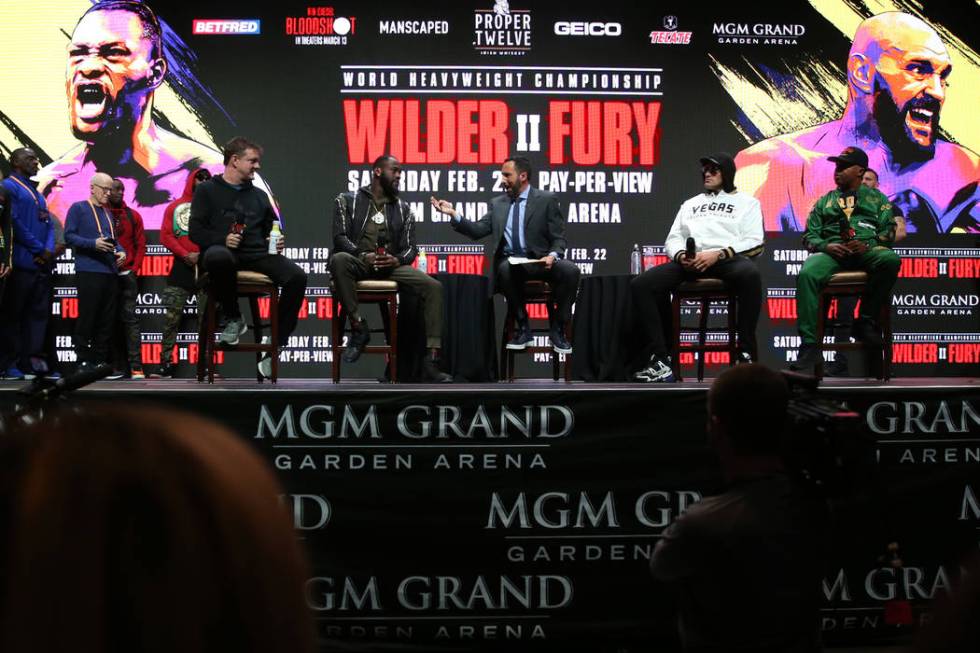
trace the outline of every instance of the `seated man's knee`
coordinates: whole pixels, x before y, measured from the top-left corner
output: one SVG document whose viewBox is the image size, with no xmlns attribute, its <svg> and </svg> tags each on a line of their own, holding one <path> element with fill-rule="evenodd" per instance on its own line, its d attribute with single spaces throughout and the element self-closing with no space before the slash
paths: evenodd
<svg viewBox="0 0 980 653">
<path fill-rule="evenodd" d="M 346 269 L 347 266 L 351 261 L 356 259 L 356 257 L 346 252 L 335 252 L 330 258 L 329 263 L 329 267 L 331 271 Z"/>
</svg>

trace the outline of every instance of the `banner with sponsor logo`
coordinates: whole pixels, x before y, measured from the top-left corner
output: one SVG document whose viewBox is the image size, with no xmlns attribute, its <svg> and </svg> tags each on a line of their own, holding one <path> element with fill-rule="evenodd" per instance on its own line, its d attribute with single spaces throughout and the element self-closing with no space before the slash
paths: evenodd
<svg viewBox="0 0 980 653">
<path fill-rule="evenodd" d="M 218 419 L 256 447 L 285 485 L 283 500 L 314 563 L 306 591 L 326 650 L 413 650 L 646 651 L 668 646 L 675 636 L 671 591 L 651 579 L 648 560 L 665 528 L 692 504 L 723 489 L 719 465 L 705 438 L 705 391 L 692 389 L 592 388 L 448 390 L 420 394 L 395 387 L 340 391 L 299 388 L 263 391 L 239 386 L 218 393 L 196 390 L 82 392 L 81 405 L 120 398 L 162 401 Z M 828 645 L 903 639 L 929 620 L 933 600 L 956 585 L 962 560 L 980 544 L 980 393 L 971 388 L 905 386 L 885 389 L 861 387 L 824 391 L 822 396 L 848 401 L 873 445 L 875 465 L 860 469 L 862 480 L 838 501 L 821 587 L 820 626 Z M 14 403 L 14 392 L 3 392 L 0 407 Z"/>
<path fill-rule="evenodd" d="M 568 257 L 588 275 L 626 274 L 633 245 L 659 253 L 677 208 L 701 189 L 699 157 L 722 149 L 736 155 L 738 187 L 761 201 L 768 239 L 761 260 L 767 294 L 759 337 L 764 361 L 783 366 L 796 356 L 795 283 L 805 257 L 799 234 L 815 199 L 834 187 L 830 157 L 851 143 L 838 140 L 851 127 L 875 137 L 865 144 L 881 189 L 906 217 L 908 237 L 896 246 L 903 259 L 892 311 L 897 375 L 972 375 L 980 358 L 977 341 L 980 211 L 977 207 L 980 139 L 969 91 L 980 77 L 977 36 L 965 27 L 980 19 L 976 5 L 958 3 L 785 3 L 774 9 L 711 3 L 707 6 L 564 3 L 560 6 L 492 0 L 450 6 L 423 2 L 407 7 L 299 2 L 216 2 L 203 9 L 184 3 L 150 0 L 140 12 L 97 10 L 89 0 L 40 1 L 0 8 L 0 37 L 10 52 L 0 83 L 19 90 L 0 99 L 0 154 L 25 145 L 36 149 L 43 165 L 37 179 L 53 213 L 62 219 L 71 203 L 88 197 L 88 179 L 99 169 L 123 180 L 127 204 L 141 213 L 154 244 L 167 205 L 182 193 L 188 172 L 198 165 L 221 171 L 220 144 L 243 133 L 266 147 L 257 184 L 271 192 L 283 217 L 289 255 L 309 272 L 311 289 L 295 339 L 283 353 L 284 376 L 324 376 L 330 349 L 312 344 L 329 333 L 324 310 L 334 196 L 369 183 L 373 159 L 392 152 L 403 164 L 401 191 L 418 219 L 417 240 L 432 255 L 428 271 L 487 275 L 483 244 L 465 240 L 427 203 L 431 196 L 449 200 L 469 221 L 480 217 L 501 188 L 499 166 L 507 155 L 527 156 L 534 167 L 533 185 L 558 195 L 567 220 Z M 150 364 L 162 325 L 158 299 L 174 257 L 164 248 L 151 245 L 140 278 L 145 357 Z M 56 265 L 57 358 L 73 362 L 73 253 L 68 251 Z M 225 374 L 249 376 L 246 357 L 230 356 Z M 547 375 L 547 363 L 520 356 L 523 373 Z M 896 48 L 879 58 L 882 35 L 895 35 Z M 349 375 L 373 377 L 371 363 L 359 363 Z M 197 353 L 182 344 L 176 358 L 192 363 Z M 179 341 L 193 341 L 188 322 Z"/>
</svg>

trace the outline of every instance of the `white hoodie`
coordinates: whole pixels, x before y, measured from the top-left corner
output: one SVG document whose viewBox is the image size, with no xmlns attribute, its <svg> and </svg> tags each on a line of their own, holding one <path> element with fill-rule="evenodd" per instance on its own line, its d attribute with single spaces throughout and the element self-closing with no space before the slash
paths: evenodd
<svg viewBox="0 0 980 653">
<path fill-rule="evenodd" d="M 728 258 L 738 254 L 755 255 L 763 243 L 764 231 L 760 202 L 751 195 L 736 191 L 731 193 L 721 191 L 717 193 L 702 193 L 684 202 L 679 209 L 665 242 L 667 254 L 673 260 L 686 249 L 687 237 L 693 237 L 698 251 L 722 250 L 721 259 Z"/>
</svg>

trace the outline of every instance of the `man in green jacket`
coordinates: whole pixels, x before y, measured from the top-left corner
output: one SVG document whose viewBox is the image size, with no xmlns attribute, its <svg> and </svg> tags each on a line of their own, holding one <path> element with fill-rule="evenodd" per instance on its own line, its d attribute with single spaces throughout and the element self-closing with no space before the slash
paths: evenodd
<svg viewBox="0 0 980 653">
<path fill-rule="evenodd" d="M 797 305 L 798 325 L 801 341 L 798 358 L 790 369 L 811 372 L 822 356 L 816 337 L 819 292 L 837 271 L 866 271 L 869 277 L 865 293 L 861 299 L 859 315 L 853 326 L 852 336 L 870 346 L 881 346 L 880 326 L 875 321 L 895 282 L 900 265 L 900 258 L 891 248 L 894 241 L 896 224 L 891 203 L 880 191 L 861 185 L 862 177 L 868 166 L 868 157 L 864 151 L 856 147 L 847 147 L 841 154 L 828 159 L 836 164 L 834 178 L 838 188 L 817 200 L 807 220 L 804 242 L 813 254 L 805 261 L 797 281 Z"/>
</svg>

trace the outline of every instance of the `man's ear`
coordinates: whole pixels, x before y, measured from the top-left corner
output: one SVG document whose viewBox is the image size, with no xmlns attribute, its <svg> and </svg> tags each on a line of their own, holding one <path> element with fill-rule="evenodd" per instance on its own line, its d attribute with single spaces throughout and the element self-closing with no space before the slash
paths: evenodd
<svg viewBox="0 0 980 653">
<path fill-rule="evenodd" d="M 847 65 L 849 82 L 856 88 L 862 92 L 868 94 L 872 93 L 875 69 L 873 65 L 866 55 L 859 53 L 855 53 L 849 57 Z"/>
<path fill-rule="evenodd" d="M 150 73 L 148 79 L 148 84 L 150 88 L 155 89 L 159 87 L 164 81 L 168 68 L 167 61 L 161 57 L 160 58 L 154 59 L 149 69 Z"/>
</svg>

